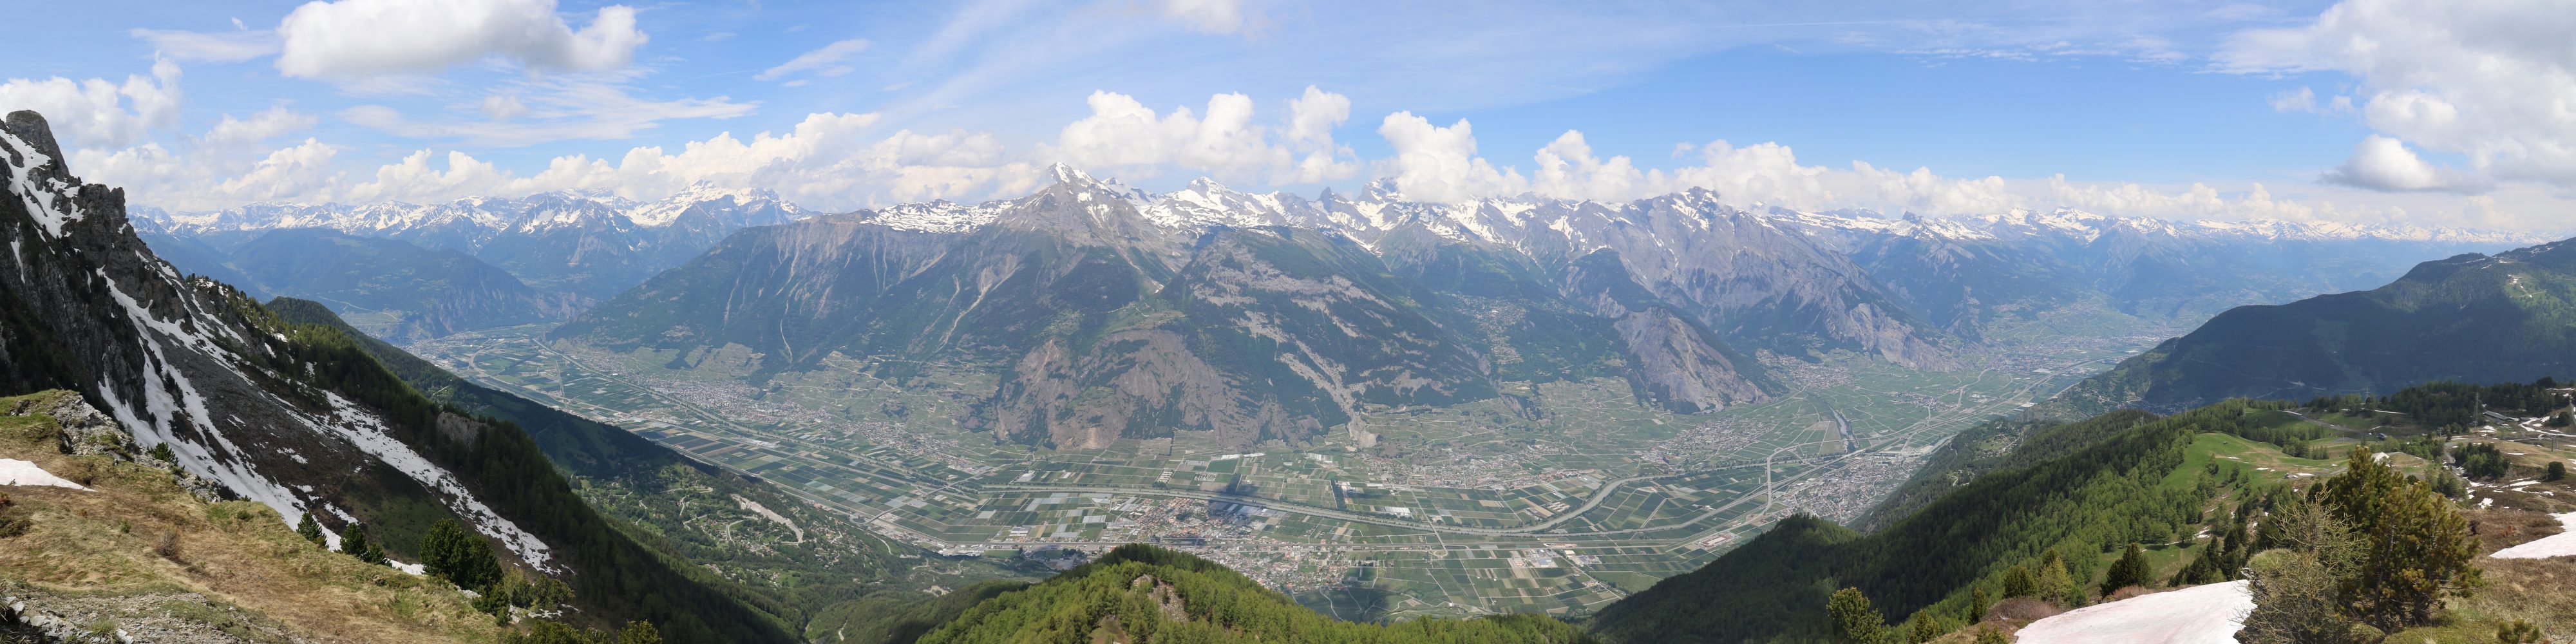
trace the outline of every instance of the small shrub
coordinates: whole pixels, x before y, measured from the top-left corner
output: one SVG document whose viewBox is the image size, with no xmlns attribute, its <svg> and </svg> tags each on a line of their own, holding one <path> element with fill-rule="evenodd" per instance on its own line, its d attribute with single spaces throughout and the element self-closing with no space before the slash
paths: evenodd
<svg viewBox="0 0 2576 644">
<path fill-rule="evenodd" d="M 2553 460 L 2547 465 L 2543 476 L 2543 480 L 2553 482 L 2565 479 L 2567 474 L 2567 467 L 2564 461 Z"/>
<path fill-rule="evenodd" d="M 182 552 L 175 531 L 161 534 L 154 551 L 157 556 L 175 563 L 185 563 L 182 559 Z"/>
</svg>

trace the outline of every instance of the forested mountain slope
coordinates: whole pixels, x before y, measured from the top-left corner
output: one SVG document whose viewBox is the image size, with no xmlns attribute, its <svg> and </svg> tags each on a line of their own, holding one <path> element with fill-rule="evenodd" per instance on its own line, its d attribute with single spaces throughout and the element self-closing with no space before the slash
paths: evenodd
<svg viewBox="0 0 2576 644">
<path fill-rule="evenodd" d="M 514 425 L 422 397 L 334 327 L 289 323 L 229 286 L 204 278 L 186 279 L 146 249 L 125 217 L 122 191 L 78 182 L 42 118 L 32 112 L 15 112 L 0 122 L 0 165 L 8 194 L 0 202 L 0 232 L 14 252 L 0 273 L 0 395 L 56 388 L 74 391 L 130 434 L 135 448 L 168 455 L 160 458 L 232 496 L 260 502 L 288 524 L 313 523 L 335 548 L 362 534 L 396 559 L 416 559 L 430 527 L 452 519 L 493 544 L 510 563 L 566 579 L 585 618 L 609 624 L 637 618 L 665 624 L 675 640 L 779 643 L 795 639 L 775 616 L 745 603 L 719 577 L 655 552 L 620 532 L 579 498 L 524 432 Z"/>
<path fill-rule="evenodd" d="M 2469 254 L 2421 264 L 2395 281 L 2372 290 L 2318 296 L 2282 305 L 2237 307 L 2215 317 L 2188 335 L 2169 341 L 2084 382 L 2060 396 L 2075 409 L 2131 407 L 2170 411 L 2237 396 L 2296 399 L 2343 394 L 2384 394 L 2404 386 L 2427 381 L 2517 382 L 2576 373 L 2576 239 L 2486 255 Z"/>
</svg>

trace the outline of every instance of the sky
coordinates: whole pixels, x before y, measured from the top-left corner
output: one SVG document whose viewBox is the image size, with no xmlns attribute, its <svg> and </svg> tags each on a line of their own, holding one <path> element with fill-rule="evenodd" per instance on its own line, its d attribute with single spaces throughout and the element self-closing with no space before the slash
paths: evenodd
<svg viewBox="0 0 2576 644">
<path fill-rule="evenodd" d="M 889 2 L 720 1 L 616 4 L 576 0 L 355 0 L 227 3 L 97 0 L 13 6 L 15 51 L 0 62 L 0 109 L 43 111 L 86 179 L 125 187 L 133 203 L 180 212 L 264 202 L 420 202 L 573 189 L 652 200 L 696 184 L 766 188 L 814 209 L 840 211 L 931 199 L 969 201 L 1026 194 L 1059 162 L 1156 191 L 1204 176 L 1240 190 L 1345 191 L 1385 179 L 1410 199 L 1449 202 L 1519 194 L 1620 201 L 1701 186 L 1737 204 L 1958 216 L 2052 207 L 2180 219 L 2270 219 L 2562 231 L 2576 223 L 2576 0 L 2344 0 L 2340 2 L 1519 2 L 1180 0 Z"/>
</svg>

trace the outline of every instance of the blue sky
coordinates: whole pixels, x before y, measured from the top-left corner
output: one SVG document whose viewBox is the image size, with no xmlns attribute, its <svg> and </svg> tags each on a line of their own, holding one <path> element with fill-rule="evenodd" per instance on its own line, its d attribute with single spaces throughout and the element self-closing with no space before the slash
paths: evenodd
<svg viewBox="0 0 2576 644">
<path fill-rule="evenodd" d="M 1028 190 L 1044 163 L 1062 161 L 1158 190 L 1206 174 L 1240 189 L 1311 191 L 1389 177 L 1414 198 L 1449 200 L 1525 192 L 1612 200 L 1701 185 L 1748 203 L 1964 214 L 2027 206 L 2184 218 L 2282 218 L 2561 230 L 2576 199 L 2576 119 L 2546 107 L 2576 89 L 2563 43 L 2576 39 L 2576 2 L 2364 0 L 2259 4 L 2216 2 L 1487 3 L 1164 0 L 834 3 L 343 0 L 302 4 L 107 1 L 18 7 L 20 51 L 0 66 L 0 108 L 49 111 L 85 176 L 129 187 L 138 203 L 191 211 L 259 201 L 413 201 L 582 187 L 650 199 L 695 182 L 774 189 L 810 206 L 837 210 L 926 198 L 981 199 Z"/>
</svg>

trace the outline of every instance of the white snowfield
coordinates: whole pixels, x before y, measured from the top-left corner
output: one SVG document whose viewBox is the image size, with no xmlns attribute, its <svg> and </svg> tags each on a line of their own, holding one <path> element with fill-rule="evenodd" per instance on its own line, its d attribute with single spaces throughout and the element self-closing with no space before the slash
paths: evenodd
<svg viewBox="0 0 2576 644">
<path fill-rule="evenodd" d="M 2500 550 L 2489 555 L 2494 558 L 2543 558 L 2576 555 L 2576 511 L 2554 515 L 2562 525 L 2569 529 L 2565 532 Z"/>
<path fill-rule="evenodd" d="M 2038 620 L 2018 631 L 2019 644 L 2233 644 L 2246 615 L 2254 609 L 2248 582 L 2242 580 L 2150 594 L 2083 608 Z"/>
<path fill-rule="evenodd" d="M 13 459 L 0 459 L 0 486 L 51 486 L 85 490 L 89 488 L 59 477 L 28 461 Z"/>
</svg>

